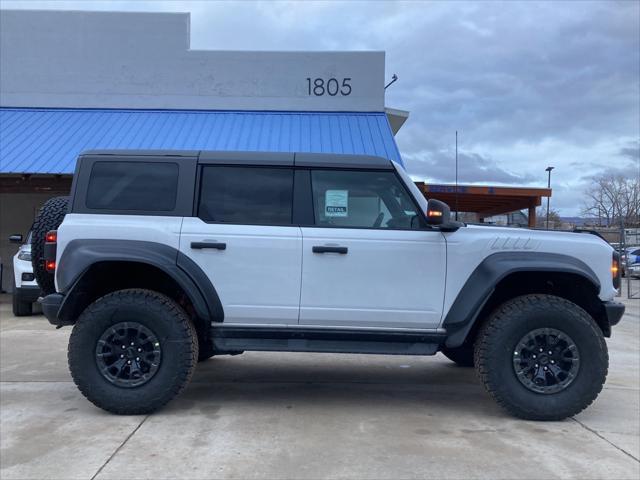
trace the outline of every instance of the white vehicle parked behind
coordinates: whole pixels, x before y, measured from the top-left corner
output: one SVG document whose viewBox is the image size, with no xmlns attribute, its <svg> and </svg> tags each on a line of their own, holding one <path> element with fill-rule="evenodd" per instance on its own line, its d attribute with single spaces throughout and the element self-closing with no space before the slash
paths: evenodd
<svg viewBox="0 0 640 480">
<path fill-rule="evenodd" d="M 10 242 L 21 244 L 17 252 L 13 258 L 14 280 L 13 301 L 13 314 L 16 316 L 27 316 L 32 314 L 34 304 L 40 295 L 40 289 L 35 279 L 32 267 L 31 250 L 31 232 L 29 232 L 26 239 L 23 244 L 23 236 L 20 234 L 14 234 L 9 237 Z"/>
</svg>

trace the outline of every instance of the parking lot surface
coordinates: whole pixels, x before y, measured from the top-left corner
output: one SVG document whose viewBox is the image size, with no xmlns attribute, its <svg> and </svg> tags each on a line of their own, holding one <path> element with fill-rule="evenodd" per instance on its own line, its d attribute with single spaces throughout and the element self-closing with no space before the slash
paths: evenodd
<svg viewBox="0 0 640 480">
<path fill-rule="evenodd" d="M 103 412 L 84 399 L 71 380 L 66 363 L 66 349 L 70 328 L 55 330 L 42 315 L 17 319 L 11 315 L 10 296 L 0 295 L 0 476 L 3 480 L 41 478 L 80 479 L 163 478 L 314 478 L 592 478 L 639 479 L 640 475 L 640 300 L 625 300 L 627 313 L 609 341 L 610 369 L 608 380 L 598 400 L 582 414 L 561 422 L 526 422 L 509 417 L 494 403 L 477 380 L 473 369 L 459 368 L 442 356 L 421 357 L 275 353 L 250 352 L 234 357 L 215 357 L 199 365 L 191 384 L 183 394 L 159 412 L 148 416 L 117 416 Z"/>
</svg>

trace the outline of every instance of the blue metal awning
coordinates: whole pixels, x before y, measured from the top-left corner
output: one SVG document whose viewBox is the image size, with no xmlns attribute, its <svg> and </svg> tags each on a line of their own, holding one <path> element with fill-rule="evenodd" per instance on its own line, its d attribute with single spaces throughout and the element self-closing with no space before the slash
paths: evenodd
<svg viewBox="0 0 640 480">
<path fill-rule="evenodd" d="M 59 174 L 73 173 L 76 158 L 80 152 L 92 149 L 142 149 L 316 152 L 365 154 L 381 156 L 402 163 L 386 115 L 382 113 L 259 112 L 233 111 L 210 111 L 63 109 L 0 108 L 0 173 Z"/>
</svg>

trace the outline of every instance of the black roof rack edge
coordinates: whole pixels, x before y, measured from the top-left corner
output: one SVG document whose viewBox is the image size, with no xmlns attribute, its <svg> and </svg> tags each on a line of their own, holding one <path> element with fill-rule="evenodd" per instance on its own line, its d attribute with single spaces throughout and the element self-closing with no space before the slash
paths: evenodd
<svg viewBox="0 0 640 480">
<path fill-rule="evenodd" d="M 574 228 L 571 232 L 574 233 L 586 233 L 594 235 L 600 238 L 606 242 L 609 243 L 600 233 L 595 230 L 589 229 Z"/>
</svg>

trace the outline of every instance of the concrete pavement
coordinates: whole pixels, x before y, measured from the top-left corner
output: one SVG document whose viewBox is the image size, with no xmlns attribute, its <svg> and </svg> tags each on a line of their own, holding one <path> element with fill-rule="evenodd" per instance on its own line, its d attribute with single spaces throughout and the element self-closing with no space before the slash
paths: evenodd
<svg viewBox="0 0 640 480">
<path fill-rule="evenodd" d="M 596 403 L 577 417 L 561 422 L 527 422 L 511 418 L 495 405 L 476 379 L 473 369 L 458 368 L 441 355 L 427 358 L 315 354 L 247 353 L 234 357 L 217 357 L 199 365 L 190 387 L 160 412 L 149 416 L 116 416 L 103 412 L 84 399 L 70 379 L 66 364 L 66 346 L 70 329 L 55 330 L 42 316 L 13 318 L 8 296 L 0 297 L 0 476 L 3 480 L 37 478 L 119 479 L 124 478 L 433 478 L 597 478 L 635 479 L 640 478 L 640 300 L 627 300 L 627 313 L 608 342 L 611 360 L 609 379 Z"/>
</svg>

